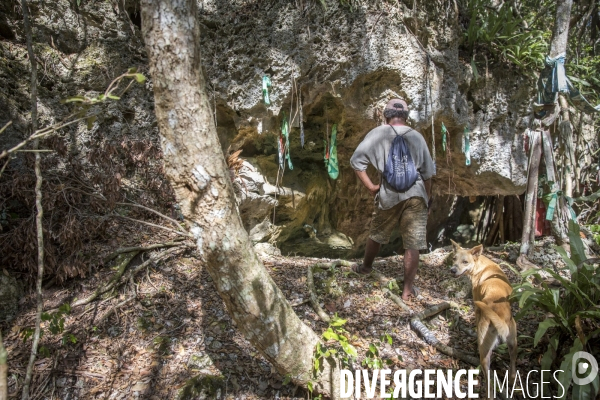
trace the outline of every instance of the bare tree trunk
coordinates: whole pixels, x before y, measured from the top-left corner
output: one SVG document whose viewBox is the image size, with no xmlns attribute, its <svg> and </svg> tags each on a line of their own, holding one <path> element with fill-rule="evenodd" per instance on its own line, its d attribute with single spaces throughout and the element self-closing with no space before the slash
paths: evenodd
<svg viewBox="0 0 600 400">
<path fill-rule="evenodd" d="M 557 10 L 555 22 L 553 29 L 553 33 L 550 46 L 549 57 L 554 58 L 562 53 L 566 53 L 568 38 L 569 26 L 572 4 L 572 0 L 557 0 Z"/>
<path fill-rule="evenodd" d="M 533 240 L 531 237 L 533 236 L 535 219 L 535 204 L 537 199 L 538 173 L 541 156 L 534 156 L 533 150 L 529 164 L 530 169 L 525 202 L 525 210 L 523 218 L 523 229 L 522 242 L 520 250 L 521 255 L 533 253 Z M 557 7 L 557 11 L 550 48 L 549 57 L 554 58 L 562 53 L 566 53 L 572 0 L 558 0 Z M 538 144 L 539 148 L 532 147 L 532 149 L 541 153 L 541 144 Z M 550 121 L 545 121 L 545 126 L 550 126 L 554 120 Z M 535 175 L 535 180 L 534 182 L 531 175 Z M 530 197 L 533 192 L 533 198 Z M 536 146 L 533 142 L 531 145 Z M 536 173 L 532 174 L 533 170 Z"/>
<path fill-rule="evenodd" d="M 36 177 L 35 196 L 36 208 L 37 212 L 36 219 L 36 225 L 38 256 L 38 272 L 36 284 L 36 293 L 37 307 L 35 329 L 32 341 L 32 347 L 23 387 L 22 396 L 22 400 L 28 400 L 30 387 L 40 336 L 41 317 L 43 309 L 42 285 L 44 266 L 43 214 L 41 184 L 42 186 L 41 161 L 41 154 L 35 151 L 35 173 Z M 33 50 L 32 32 L 26 0 L 21 0 L 22 9 L 27 43 L 28 55 L 31 67 L 31 106 L 32 132 L 37 132 L 37 64 Z M 39 146 L 39 139 L 35 139 L 33 143 L 33 149 L 37 150 Z"/>
<path fill-rule="evenodd" d="M 202 71 L 196 0 L 141 0 L 142 29 L 149 58 L 154 91 L 155 107 L 164 155 L 165 171 L 171 182 L 190 230 L 194 237 L 202 260 L 238 329 L 282 375 L 289 375 L 297 384 L 304 385 L 311 379 L 313 353 L 319 337 L 298 318 L 256 255 L 241 222 L 235 202 L 231 179 L 218 138 Z M 325 365 L 325 371 L 316 381 L 313 387 L 326 395 L 330 393 L 331 366 Z"/>
<path fill-rule="evenodd" d="M 537 199 L 537 193 L 539 172 L 539 168 L 541 157 L 541 132 L 535 130 L 533 138 L 530 143 L 531 148 L 529 165 L 527 189 L 525 200 L 525 211 L 523 217 L 523 227 L 520 251 L 520 254 L 531 254 L 533 251 L 533 244 L 531 240 L 532 231 L 536 228 L 533 226 L 535 219 L 535 210 Z"/>
</svg>

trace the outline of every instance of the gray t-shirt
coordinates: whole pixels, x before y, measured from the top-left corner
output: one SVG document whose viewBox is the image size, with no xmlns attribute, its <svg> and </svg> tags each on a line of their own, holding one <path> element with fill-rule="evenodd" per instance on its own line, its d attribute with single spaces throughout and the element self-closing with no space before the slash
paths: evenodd
<svg viewBox="0 0 600 400">
<path fill-rule="evenodd" d="M 365 171 L 369 164 L 373 165 L 381 175 L 384 170 L 389 151 L 396 134 L 403 134 L 416 168 L 420 175 L 416 182 L 407 190 L 403 192 L 398 192 L 389 185 L 385 179 L 381 179 L 381 184 L 379 194 L 379 209 L 386 210 L 409 198 L 419 196 L 427 202 L 429 201 L 423 181 L 431 178 L 434 173 L 434 165 L 426 143 L 422 135 L 415 130 L 407 126 L 394 126 L 395 132 L 390 125 L 382 125 L 370 131 L 356 149 L 350 161 L 352 168 L 358 171 Z"/>
</svg>

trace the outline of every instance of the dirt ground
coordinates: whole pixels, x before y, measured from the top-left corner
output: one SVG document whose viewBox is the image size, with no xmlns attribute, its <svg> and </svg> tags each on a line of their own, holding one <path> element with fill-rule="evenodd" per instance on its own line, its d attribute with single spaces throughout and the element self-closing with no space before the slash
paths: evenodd
<svg viewBox="0 0 600 400">
<path fill-rule="evenodd" d="M 261 399 L 309 398 L 309 392 L 284 381 L 241 335 L 234 326 L 208 275 L 191 248 L 174 248 L 168 257 L 144 268 L 115 291 L 107 293 L 86 306 L 74 307 L 66 318 L 63 334 L 50 334 L 48 322 L 44 322 L 43 353 L 37 359 L 31 393 L 33 399 L 176 399 L 194 384 L 205 387 L 204 394 L 191 392 L 190 398 Z M 389 364 L 389 369 L 449 369 L 470 368 L 467 364 L 442 354 L 424 342 L 409 326 L 409 317 L 382 290 L 380 282 L 371 277 L 359 277 L 343 269 L 317 273 L 314 278 L 320 301 L 326 312 L 348 320 L 345 327 L 359 355 L 353 366 L 359 368 L 371 343 L 378 348 L 380 357 Z M 471 355 L 477 356 L 475 339 L 465 332 L 474 328 L 473 300 L 453 297 L 460 289 L 447 289 L 454 279 L 444 261 L 450 251 L 440 249 L 422 257 L 416 284 L 422 290 L 419 298 L 407 304 L 417 312 L 446 300 L 456 301 L 459 307 L 447 310 L 425 321 L 426 325 L 442 342 Z M 327 330 L 327 324 L 321 321 L 310 306 L 306 282 L 307 266 L 325 260 L 296 257 L 271 257 L 262 260 L 270 273 L 302 320 L 319 334 Z M 3 326 L 9 357 L 9 398 L 19 398 L 32 339 L 23 340 L 26 329 L 34 326 L 35 304 L 31 295 L 23 301 L 21 315 L 9 325 Z M 46 309 L 84 298 L 108 281 L 115 271 L 104 266 L 86 279 L 68 282 L 63 286 L 54 286 L 44 291 Z M 528 370 L 538 365 L 539 349 L 530 349 L 538 321 L 524 319 L 518 322 L 519 340 L 518 369 Z M 377 259 L 375 266 L 385 277 L 401 280 L 403 271 L 402 256 Z M 508 367 L 508 353 L 501 347 L 496 353 L 493 365 L 501 371 Z M 131 262 L 130 269 L 140 265 L 149 257 L 166 250 L 159 249 L 140 254 Z M 485 253 L 499 263 L 510 258 L 510 251 Z M 504 263 L 502 267 L 514 283 L 519 277 Z M 391 344 L 381 338 L 386 334 L 393 339 Z M 154 243 L 169 239 L 153 236 Z M 124 239 L 137 243 L 134 235 Z"/>
</svg>

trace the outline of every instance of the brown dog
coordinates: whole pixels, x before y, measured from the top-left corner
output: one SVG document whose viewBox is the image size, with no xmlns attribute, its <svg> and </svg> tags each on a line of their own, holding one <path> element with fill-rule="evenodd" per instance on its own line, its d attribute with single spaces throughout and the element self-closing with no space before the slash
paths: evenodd
<svg viewBox="0 0 600 400">
<path fill-rule="evenodd" d="M 492 352 L 500 341 L 507 343 L 510 357 L 510 378 L 513 383 L 516 373 L 517 337 L 516 326 L 508 299 L 512 292 L 512 288 L 506 275 L 498 265 L 483 255 L 483 246 L 479 245 L 471 249 L 464 249 L 452 240 L 455 255 L 451 272 L 457 277 L 465 273 L 471 277 L 473 298 L 476 306 L 476 319 L 479 351 L 481 366 L 487 378 L 489 376 L 491 356 Z"/>
</svg>

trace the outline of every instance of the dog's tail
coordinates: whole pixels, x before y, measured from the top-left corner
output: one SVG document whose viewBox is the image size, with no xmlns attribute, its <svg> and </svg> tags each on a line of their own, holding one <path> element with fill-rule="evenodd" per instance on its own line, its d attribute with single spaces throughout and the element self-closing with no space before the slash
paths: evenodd
<svg viewBox="0 0 600 400">
<path fill-rule="evenodd" d="M 475 301 L 476 308 L 479 308 L 486 318 L 490 320 L 496 329 L 500 337 L 505 338 L 509 335 L 509 328 L 508 324 L 499 317 L 486 303 L 479 301 Z"/>
</svg>

